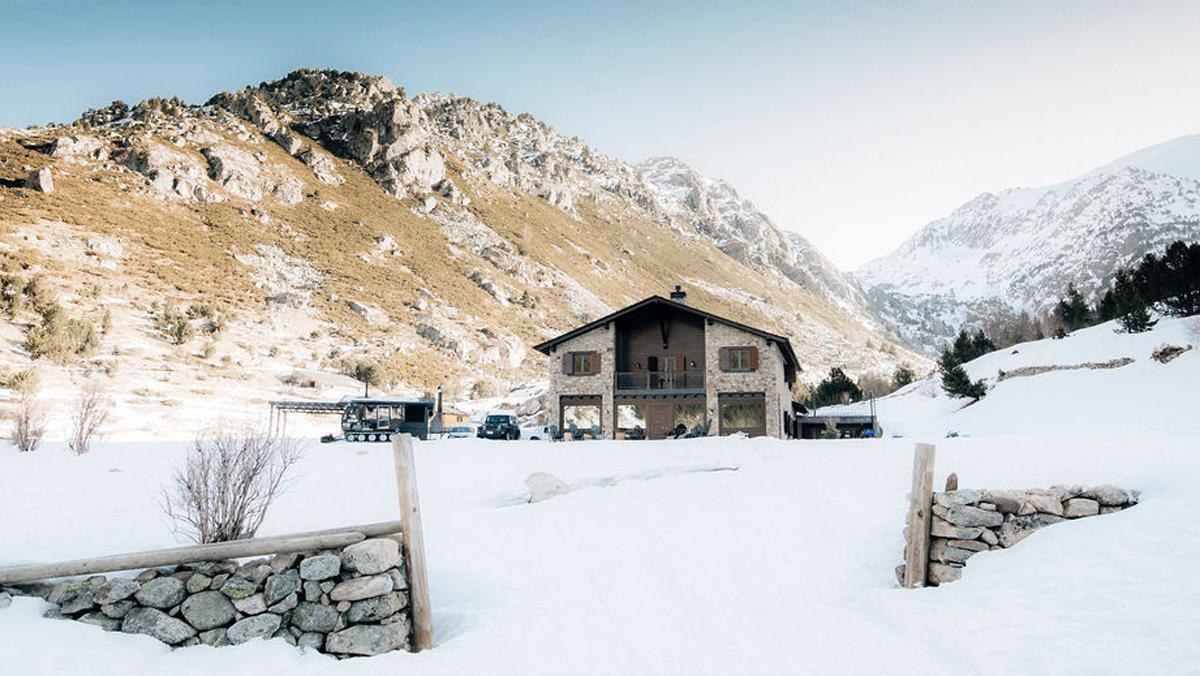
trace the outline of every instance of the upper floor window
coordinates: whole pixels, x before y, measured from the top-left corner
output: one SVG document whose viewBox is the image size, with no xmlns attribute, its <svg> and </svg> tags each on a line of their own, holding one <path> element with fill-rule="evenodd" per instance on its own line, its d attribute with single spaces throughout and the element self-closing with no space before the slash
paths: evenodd
<svg viewBox="0 0 1200 676">
<path fill-rule="evenodd" d="M 730 347 L 722 348 L 722 370 L 729 371 L 739 371 L 743 372 L 756 370 L 758 366 L 757 361 L 757 348 L 750 346 L 744 347 Z"/>
<path fill-rule="evenodd" d="M 568 375 L 590 375 L 599 373 L 600 369 L 600 356 L 598 352 L 570 352 L 564 356 L 564 373 Z"/>
</svg>

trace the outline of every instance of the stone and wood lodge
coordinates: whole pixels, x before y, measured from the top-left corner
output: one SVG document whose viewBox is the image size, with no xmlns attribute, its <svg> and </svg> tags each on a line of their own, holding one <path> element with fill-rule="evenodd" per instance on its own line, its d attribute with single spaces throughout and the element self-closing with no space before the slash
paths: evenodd
<svg viewBox="0 0 1200 676">
<path fill-rule="evenodd" d="M 752 436 L 791 437 L 794 431 L 791 390 L 800 367 L 789 339 L 688 306 L 684 292 L 678 286 L 669 299 L 655 295 L 533 347 L 551 358 L 547 422 L 565 430 L 573 426 L 589 430 L 598 425 L 606 438 L 664 438 L 674 430 L 700 428 L 715 436 L 743 432 Z"/>
</svg>

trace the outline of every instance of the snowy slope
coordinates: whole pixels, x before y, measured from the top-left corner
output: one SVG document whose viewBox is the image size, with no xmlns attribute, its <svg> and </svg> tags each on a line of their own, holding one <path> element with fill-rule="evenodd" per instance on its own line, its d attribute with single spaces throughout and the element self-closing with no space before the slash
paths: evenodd
<svg viewBox="0 0 1200 676">
<path fill-rule="evenodd" d="M 1005 381 L 977 405 L 953 413 L 940 398 L 913 396 L 920 384 L 880 402 L 885 426 L 913 436 L 869 441 L 784 441 L 725 438 L 669 442 L 434 442 L 418 444 L 417 455 L 438 647 L 432 652 L 340 661 L 271 641 L 217 649 L 197 647 L 173 651 L 146 637 L 104 633 L 96 627 L 39 618 L 46 604 L 22 597 L 0 612 L 0 662 L 13 673 L 188 674 L 284 672 L 299 674 L 881 674 L 1191 674 L 1200 656 L 1199 590 L 1193 572 L 1200 564 L 1199 423 L 1191 393 L 1200 370 L 1196 349 L 1163 366 L 1145 358 L 1158 342 L 1182 342 L 1182 322 L 1165 320 L 1153 334 L 1117 335 L 1104 326 L 979 359 L 968 367 L 976 378 L 1023 366 L 1135 356 L 1136 363 L 1117 370 L 1056 373 Z M 157 509 L 158 489 L 183 452 L 183 444 L 113 442 L 79 458 L 55 446 L 24 456 L 0 447 L 0 477 L 8 477 L 0 494 L 0 565 L 172 545 L 176 541 Z M 1142 490 L 1142 503 L 1128 512 L 1042 529 L 1015 548 L 974 557 L 961 581 L 939 589 L 906 591 L 895 588 L 892 570 L 898 561 L 914 439 L 938 444 L 936 485 L 954 470 L 966 487 L 1022 487 L 1109 482 Z M 382 445 L 311 445 L 297 481 L 268 516 L 263 535 L 394 518 L 390 449 Z M 547 470 L 578 489 L 536 505 L 523 504 L 524 477 Z M 970 436 L 944 440 L 945 423 Z"/>
<path fill-rule="evenodd" d="M 930 223 L 889 255 L 866 264 L 854 274 L 866 289 L 873 308 L 902 341 L 931 355 L 941 339 L 954 335 L 963 324 L 1022 310 L 1035 313 L 1049 308 L 1072 280 L 1089 297 L 1120 268 L 1178 239 L 1200 239 L 1200 136 L 1187 136 L 1136 152 L 1065 183 L 1039 188 L 1022 188 L 982 194 L 943 218 Z"/>
<path fill-rule="evenodd" d="M 1114 333 L 1114 321 L 1075 332 L 1061 340 L 1048 339 L 1016 345 L 983 356 L 965 365 L 970 377 L 987 381 L 990 388 L 985 399 L 965 407 L 966 400 L 948 398 L 941 389 L 939 377 L 935 375 L 877 400 L 876 411 L 886 435 L 942 437 L 951 432 L 968 435 L 1001 435 L 1098 433 L 1120 435 L 1138 433 L 1200 435 L 1200 416 L 1195 405 L 1195 384 L 1200 381 L 1200 349 L 1193 349 L 1164 365 L 1149 358 L 1154 349 L 1165 344 L 1200 347 L 1189 326 L 1197 319 L 1162 319 L 1152 331 L 1141 334 Z M 999 379 L 999 372 L 1013 372 L 1025 367 L 1074 366 L 1109 362 L 1127 357 L 1134 362 L 1111 370 L 1083 368 Z M 864 413 L 869 405 L 862 403 L 822 408 L 821 413 Z"/>
</svg>

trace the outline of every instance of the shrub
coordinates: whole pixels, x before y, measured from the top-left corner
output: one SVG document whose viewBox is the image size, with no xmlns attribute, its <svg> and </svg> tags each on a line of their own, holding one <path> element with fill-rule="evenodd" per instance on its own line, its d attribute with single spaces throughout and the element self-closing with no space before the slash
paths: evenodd
<svg viewBox="0 0 1200 676">
<path fill-rule="evenodd" d="M 194 334 L 193 328 L 186 315 L 173 308 L 163 307 L 153 318 L 154 328 L 169 342 L 176 345 L 181 345 L 188 341 Z"/>
<path fill-rule="evenodd" d="M 9 439 L 20 452 L 33 452 L 40 446 L 45 434 L 46 422 L 46 410 L 37 399 L 34 391 L 26 391 L 21 395 Z"/>
<path fill-rule="evenodd" d="M 10 389 L 21 394 L 35 392 L 39 389 L 40 381 L 40 377 L 37 371 L 33 369 L 24 369 L 14 373 L 6 374 L 0 382 L 0 386 L 6 389 Z"/>
<path fill-rule="evenodd" d="M 182 468 L 176 470 L 163 492 L 162 508 L 177 530 L 198 543 L 222 542 L 253 537 L 274 500 L 285 489 L 295 464 L 300 456 L 298 447 L 290 440 L 249 427 L 235 428 L 220 426 L 195 438 Z"/>
<path fill-rule="evenodd" d="M 827 378 L 821 381 L 816 388 L 813 395 L 813 407 L 819 407 L 833 404 L 846 403 L 862 400 L 862 392 L 856 383 L 849 378 L 840 367 L 832 367 Z"/>
<path fill-rule="evenodd" d="M 112 314 L 110 308 L 105 308 L 101 317 L 101 334 L 106 335 L 110 333 L 112 326 Z"/>
<path fill-rule="evenodd" d="M 101 426 L 107 421 L 111 408 L 111 403 L 101 388 L 93 385 L 84 387 L 80 392 L 72 409 L 70 423 L 71 427 L 68 439 L 68 448 L 78 455 L 87 453 Z"/>
<path fill-rule="evenodd" d="M 24 347 L 34 359 L 46 358 L 62 363 L 91 352 L 99 346 L 99 338 L 93 326 L 84 320 L 67 317 L 58 303 L 44 306 L 41 311 L 42 321 L 40 325 L 33 326 L 27 329 Z"/>
</svg>

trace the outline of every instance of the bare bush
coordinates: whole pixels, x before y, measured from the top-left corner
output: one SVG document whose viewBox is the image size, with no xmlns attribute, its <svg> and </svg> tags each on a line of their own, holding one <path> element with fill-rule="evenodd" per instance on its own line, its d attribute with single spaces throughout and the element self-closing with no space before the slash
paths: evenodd
<svg viewBox="0 0 1200 676">
<path fill-rule="evenodd" d="M 111 403 L 102 388 L 90 384 L 81 390 L 72 408 L 68 438 L 68 449 L 79 455 L 87 453 L 100 428 L 108 419 L 111 409 Z"/>
<path fill-rule="evenodd" d="M 185 466 L 175 471 L 169 485 L 164 488 L 162 507 L 174 525 L 176 532 L 185 534 L 197 543 L 221 542 L 253 537 L 262 522 L 267 510 L 289 481 L 291 471 L 300 456 L 298 446 L 290 440 L 251 427 L 233 428 L 220 426 L 197 437 L 188 453 Z"/>
<path fill-rule="evenodd" d="M 40 446 L 45 436 L 46 422 L 47 415 L 44 407 L 36 398 L 35 391 L 22 391 L 9 438 L 19 452 L 33 452 Z"/>
</svg>

